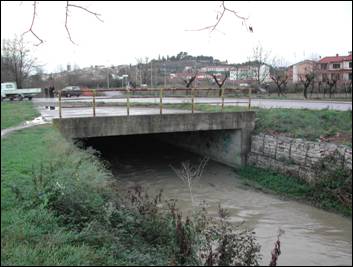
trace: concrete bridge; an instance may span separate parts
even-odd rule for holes
[[[246,164],[247,159],[247,155],[250,150],[251,134],[255,125],[255,112],[249,111],[244,112],[197,113],[191,114],[155,114],[131,116],[105,116],[68,118],[54,119],[53,123],[61,132],[66,138],[89,138],[96,137],[150,134],[163,141],[179,146],[228,165],[236,167]]]

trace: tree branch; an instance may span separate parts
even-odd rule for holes
[[[103,20],[99,17],[102,15],[92,11],[91,11],[84,7],[77,5],[68,3],[70,2],[68,1],[66,1],[66,5],[65,20],[65,28],[69,37],[70,41],[74,44],[75,44],[72,39],[68,25],[69,8],[71,7],[74,8],[82,9],[82,10],[95,16],[99,21],[103,22]],[[31,32],[39,41],[39,43],[35,45],[38,46],[45,42],[33,31],[33,26],[37,15],[36,11],[37,7],[37,1],[34,1],[33,4],[33,11],[32,22],[30,26],[29,30],[23,33],[22,36],[29,32]]]
[[[185,31],[198,31],[209,30],[210,28],[210,32],[213,32],[217,27],[221,21],[223,17],[227,10],[230,14],[231,13],[237,17],[237,18],[242,20],[242,24],[246,26],[246,28],[248,28],[250,32],[253,32],[253,28],[251,26],[247,27],[246,22],[247,19],[248,21],[248,17],[241,16],[234,10],[230,9],[225,6],[225,1],[221,1],[221,3],[222,11],[217,14],[217,19],[216,23],[213,25],[207,26],[199,29],[187,30]],[[219,17],[218,15],[219,13],[220,15]]]
[[[37,3],[38,2],[34,1],[33,6],[33,11],[32,22],[30,27],[29,30],[23,33],[22,36],[23,37],[26,33],[31,32],[39,41],[39,43],[35,45],[38,46],[43,43],[43,40],[41,39],[34,33],[33,28],[34,23],[36,15],[36,11]]]
[[[85,11],[88,13],[93,14],[99,21],[103,22],[103,20],[98,16],[102,16],[101,15],[95,12],[93,12],[83,7],[78,5],[70,4],[69,1],[67,1],[66,8],[65,26],[67,32],[70,40],[73,44],[76,44],[72,39],[69,29],[67,25],[68,25],[67,20],[68,22],[69,8],[70,7],[72,7],[84,10]]]
[[[81,6],[76,5],[72,4],[69,4],[69,1],[67,1],[67,7],[73,7],[81,9],[91,14],[95,15],[95,16],[99,21],[104,22],[99,16],[100,16],[102,15],[95,12],[93,12]]]
[[[73,44],[77,44],[72,40],[71,35],[69,29],[67,26],[68,15],[69,11],[69,1],[67,1],[66,10],[65,23],[65,27],[70,40]]]

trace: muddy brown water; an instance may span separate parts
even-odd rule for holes
[[[257,240],[261,245],[262,265],[268,265],[271,257],[270,253],[280,227],[286,232],[281,237],[281,247],[282,253],[279,258],[278,265],[352,265],[352,219],[328,212],[294,201],[283,200],[274,195],[264,193],[244,186],[233,169],[217,162],[209,161],[206,166],[202,177],[193,183],[194,206],[205,200],[209,206],[209,214],[215,214],[219,203],[230,211],[230,220],[235,223],[245,220],[248,227],[254,229]],[[178,206],[185,214],[191,211],[191,201],[188,187],[177,177],[170,166],[179,167],[181,162],[187,160],[194,162],[201,158],[194,154],[160,142],[151,136],[96,139],[91,139],[85,143],[102,152],[102,156],[110,162],[112,170],[121,185],[126,188],[140,184],[149,194],[157,193],[161,188],[165,199],[178,199]]]

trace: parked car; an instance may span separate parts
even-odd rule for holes
[[[25,98],[28,98],[28,100],[31,100],[33,96],[35,96],[41,93],[42,89],[40,88],[30,88],[18,89],[17,87],[17,83],[15,82],[7,82],[5,83],[1,83],[1,101],[7,98],[11,100],[17,99],[21,101]]]
[[[61,91],[61,95],[65,97],[78,96],[79,96],[81,95],[81,91],[79,86],[68,86],[64,88]]]

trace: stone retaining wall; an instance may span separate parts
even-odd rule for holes
[[[296,139],[278,136],[259,134],[252,137],[251,151],[248,156],[248,164],[258,167],[271,169],[287,175],[298,177],[304,179],[309,182],[313,182],[317,177],[317,169],[320,168],[320,164],[332,165],[328,167],[331,169],[347,168],[352,170],[352,149],[346,146],[329,143],[313,142],[300,139]],[[329,162],[328,158],[335,159],[330,161]]]

